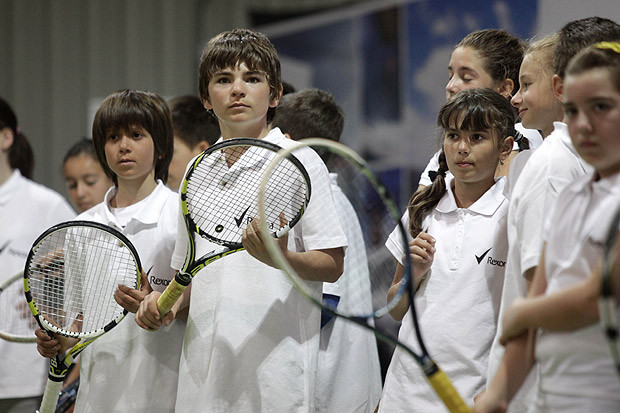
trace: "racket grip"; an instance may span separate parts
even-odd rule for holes
[[[439,368],[435,373],[428,377],[430,383],[438,395],[451,413],[471,413],[471,409],[467,405],[459,394],[446,374]]]
[[[61,390],[63,382],[62,381],[55,381],[48,378],[40,408],[38,413],[55,413],[56,407]]]
[[[167,287],[159,298],[157,302],[157,306],[161,317],[163,318],[170,310],[174,305],[187,287],[178,283],[176,279],[173,279]]]

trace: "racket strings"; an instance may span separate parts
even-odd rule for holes
[[[226,157],[219,151],[208,154],[197,164],[188,179],[186,192],[187,212],[202,234],[221,243],[241,243],[242,232],[252,220],[258,216],[257,202],[260,179],[266,167],[276,154],[272,151],[258,146],[239,145],[226,148]],[[307,192],[303,177],[295,165],[288,160],[283,160],[274,171],[267,190],[267,219],[274,230],[280,228],[280,214],[285,222],[289,222],[302,213]],[[229,167],[225,159],[236,159],[236,162]]]
[[[42,316],[59,329],[84,335],[100,330],[122,314],[123,308],[114,301],[113,294],[119,283],[136,289],[137,271],[133,255],[123,242],[106,231],[91,227],[65,227],[50,234],[33,249],[33,256],[29,262],[28,272],[30,289],[33,301]]]

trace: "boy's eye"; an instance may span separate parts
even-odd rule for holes
[[[484,135],[478,134],[473,134],[472,136],[472,140],[476,141],[480,141],[485,139]]]
[[[595,112],[603,112],[609,109],[610,107],[611,106],[606,103],[595,103],[593,106],[594,113]]]
[[[446,138],[452,140],[456,139],[458,138],[458,134],[450,132],[448,133],[446,133]]]
[[[253,76],[248,79],[249,84],[250,83],[257,83],[261,82],[261,79],[259,77]]]

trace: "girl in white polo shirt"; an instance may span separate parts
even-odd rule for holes
[[[139,291],[120,286],[115,295],[116,300],[131,312],[135,312],[144,296],[152,290],[163,291],[175,273],[170,264],[177,232],[178,195],[165,186],[173,148],[173,138],[170,111],[161,96],[146,92],[124,90],[112,94],[106,98],[95,115],[93,127],[93,140],[98,160],[115,185],[107,193],[104,201],[77,217],[106,224],[120,230],[137,248],[143,267],[143,289]],[[178,320],[154,333],[140,329],[129,316],[109,333],[98,339],[81,353],[80,385],[76,403],[76,412],[95,412],[170,413],[174,411],[178,374],[179,357],[185,325],[183,321]],[[54,356],[62,344],[37,330],[39,350],[45,357]]]
[[[507,342],[505,359],[511,360],[506,370],[499,372],[505,375],[504,387],[489,387],[483,404],[477,406],[479,412],[498,412],[508,404],[534,362],[530,349],[535,348],[535,358],[538,365],[539,379],[535,403],[528,411],[535,412],[561,411],[566,412],[617,412],[620,407],[620,385],[612,358],[597,320],[596,290],[590,287],[597,284],[595,271],[601,260],[603,243],[613,215],[620,204],[620,42],[602,42],[583,50],[573,58],[567,68],[565,77],[563,102],[566,120],[573,145],[583,159],[594,167],[594,172],[579,179],[568,186],[560,193],[554,206],[545,223],[543,252],[527,298],[518,300],[508,309],[504,318],[502,342]]]
[[[507,99],[491,89],[471,89],[460,92],[439,111],[438,124],[444,131],[440,165],[432,185],[416,192],[402,221],[410,230],[410,246],[415,282],[418,289],[415,300],[419,321],[429,352],[450,378],[466,402],[470,403],[485,384],[488,354],[495,331],[507,252],[506,221],[508,202],[505,196],[506,177],[494,178],[496,167],[510,155],[513,143],[514,127],[514,111]],[[447,411],[426,380],[422,371],[410,355],[397,348],[394,354],[387,374],[379,408],[380,412]],[[397,319],[404,318],[398,339],[416,348],[408,299],[403,299],[391,314]],[[389,295],[397,290],[402,279],[402,258],[404,253],[396,230],[385,243],[399,263]],[[454,177],[446,181],[444,177],[449,169]]]

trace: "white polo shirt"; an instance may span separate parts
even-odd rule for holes
[[[192,281],[188,325],[185,335],[180,367],[176,412],[195,412],[197,407],[204,411],[217,412],[270,411],[275,412],[308,412],[314,410],[319,343],[320,309],[299,295],[284,273],[260,262],[243,250],[215,261],[204,268]],[[311,178],[312,192],[310,202],[302,218],[289,234],[289,250],[300,251],[344,247],[347,241],[338,221],[332,198],[327,168],[315,152],[307,148],[293,154],[304,164]],[[187,247],[186,230],[180,227],[172,265],[175,269],[182,267]],[[264,139],[283,147],[295,144],[282,134],[278,128],[274,128]],[[199,237],[195,241],[198,256],[218,247]],[[315,296],[320,298],[323,284],[318,281],[315,285]],[[247,173],[255,173],[258,182],[266,165]]]
[[[434,260],[426,280],[417,292],[415,302],[419,322],[426,346],[431,356],[446,373],[467,404],[473,404],[473,397],[484,389],[489,350],[495,333],[507,254],[506,220],[508,209],[508,201],[505,195],[506,178],[502,176],[481,198],[468,208],[458,208],[451,188],[452,178],[447,183],[448,190],[431,213],[424,219],[424,226],[436,240]],[[421,369],[410,355],[397,347],[388,370],[380,403],[380,412],[410,412],[414,406],[416,411],[425,412],[447,411],[426,380]],[[418,352],[418,347],[413,328],[411,311],[408,311],[403,320],[398,339]],[[404,252],[399,233],[394,231],[385,244],[400,263]],[[404,227],[409,228],[409,217],[407,212],[402,219]]]
[[[521,123],[515,124],[515,129],[527,138],[530,144],[530,150],[534,150],[542,144],[543,139],[540,133],[536,130],[524,128]],[[439,168],[439,155],[442,150],[438,150],[432,157],[420,177],[418,185],[430,186],[432,182],[428,174],[431,171],[437,171]],[[519,150],[518,144],[516,141],[513,146],[513,151]],[[451,172],[447,170],[446,175],[447,179],[452,177]]]
[[[343,413],[348,412],[370,413],[374,412],[381,393],[381,372],[375,335],[369,330],[342,318],[335,318],[321,330],[321,340],[319,356],[319,379],[317,389],[317,401],[321,412]],[[331,185],[335,207],[342,227],[347,237],[348,245],[344,259],[344,271],[337,283],[324,283],[323,292],[341,297],[338,305],[352,310],[357,314],[368,314],[372,312],[372,299],[366,252],[362,230],[353,207],[337,183],[338,175],[330,172]],[[347,292],[357,288],[356,283],[363,283],[367,293],[365,297],[350,297]]]
[[[178,366],[185,326],[184,322],[176,320],[170,325],[153,332],[140,329],[133,319],[133,314],[129,313],[121,323],[108,333],[99,338],[81,353],[80,385],[75,411],[99,413],[109,412],[156,413],[173,413],[178,379]],[[94,221],[114,227],[124,234],[136,247],[143,267],[154,290],[163,291],[176,272],[169,266],[177,233],[178,195],[159,181],[154,191],[143,200],[120,211],[113,210],[109,204],[116,192],[115,186],[107,192],[104,202],[79,215],[77,219]]]
[[[75,213],[64,198],[54,191],[22,176],[16,168],[10,178],[0,186],[0,269],[0,279],[7,278],[24,269],[25,261],[35,239],[48,228],[61,222],[75,218]],[[0,339],[0,365],[4,366],[0,371],[0,399],[35,397],[43,394],[49,368],[49,361],[38,354],[36,344],[12,343]],[[26,303],[23,294],[18,299]],[[33,320],[29,310],[27,316],[29,320]]]
[[[531,154],[512,190],[508,218],[508,229],[509,251],[505,280],[502,292],[500,315],[500,321],[505,310],[515,299],[526,295],[526,282],[523,276],[528,269],[536,267],[539,263],[543,243],[542,236],[543,222],[555,201],[559,192],[570,183],[593,169],[579,157],[571,142],[566,124],[554,121],[554,130],[545,140],[541,146]],[[511,402],[511,410],[516,412],[523,411],[529,405],[532,396],[530,390],[534,385],[534,374],[532,374]],[[489,360],[488,385],[493,378],[504,354],[504,347],[498,342],[501,331],[501,321],[498,326],[498,331],[494,340]]]
[[[592,175],[582,177],[561,192],[554,207],[545,222],[543,237],[546,244],[545,261],[545,273],[547,281],[546,294],[552,294],[586,280],[601,260],[603,244],[613,215],[620,204],[620,172],[612,176],[595,181]],[[539,364],[539,390],[536,396],[538,406],[544,406],[544,411],[560,411],[554,402],[580,400],[575,403],[569,403],[571,407],[562,406],[564,412],[581,412],[586,411],[607,412],[620,410],[620,382],[599,322],[588,327],[565,332],[540,331],[536,344],[536,359]]]

